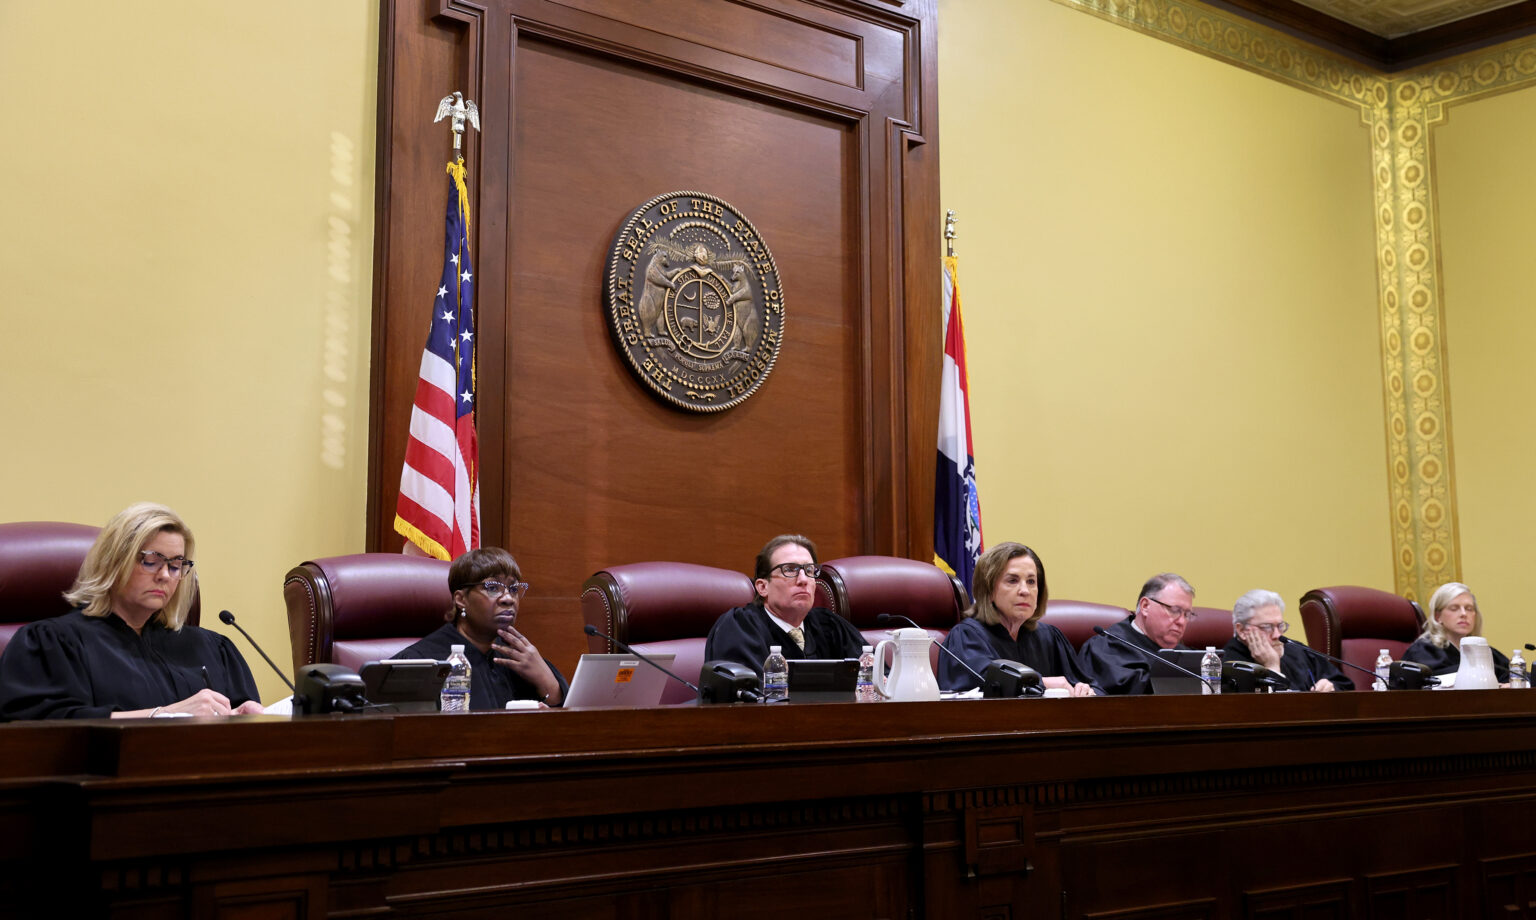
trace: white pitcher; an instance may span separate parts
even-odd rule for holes
[[[1498,685],[1491,650],[1485,637],[1467,636],[1460,641],[1460,662],[1453,689],[1497,689]]]
[[[881,640],[874,649],[874,683],[881,695],[888,699],[905,701],[936,700],[940,698],[939,688],[930,663],[929,647],[933,641],[925,630],[917,628],[902,628],[892,632],[892,638]],[[895,645],[895,652],[888,675],[884,667],[886,645]]]

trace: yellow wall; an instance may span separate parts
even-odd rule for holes
[[[1506,653],[1517,644],[1536,640],[1536,609],[1529,601],[1528,571],[1536,509],[1532,457],[1536,457],[1536,427],[1528,423],[1522,408],[1536,403],[1536,376],[1531,373],[1531,356],[1536,353],[1536,312],[1531,295],[1531,266],[1536,256],[1536,180],[1533,176],[1531,151],[1536,150],[1536,92],[1530,89],[1455,105],[1446,124],[1436,130],[1435,153],[1444,275],[1446,331],[1463,579],[1478,596],[1490,642]]]
[[[0,349],[6,392],[2,417],[9,444],[0,454],[0,520],[48,519],[100,523],[133,500],[161,500],[183,513],[196,534],[206,623],[228,607],[286,670],[290,657],[280,580],[289,567],[309,557],[360,549],[364,523],[378,7],[376,0],[279,0],[254,5],[160,0],[152,3],[71,5],[0,4],[0,114],[7,140],[0,151],[0,295],[5,323]],[[277,680],[238,637],[268,702],[282,695]]]
[[[940,98],[943,204],[959,213],[962,290],[970,359],[974,437],[987,540],[1029,541],[1046,560],[1055,596],[1129,605],[1145,576],[1171,568],[1193,581],[1200,605],[1225,607],[1252,586],[1280,590],[1292,607],[1306,589],[1341,582],[1393,589],[1376,294],[1370,144],[1356,110],[1045,0],[943,0],[940,5]]]

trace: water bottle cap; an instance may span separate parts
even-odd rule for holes
[[[1206,653],[1214,652],[1216,648],[1212,645],[1208,645],[1205,649]]]
[[[781,653],[781,646],[777,645],[770,645],[770,654],[776,654]]]
[[[873,645],[862,645],[862,652],[866,652],[873,653]]]
[[[450,646],[450,654],[462,654],[464,651],[464,645],[460,644],[455,644]]]

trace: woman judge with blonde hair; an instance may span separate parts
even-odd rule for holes
[[[1431,595],[1429,616],[1421,636],[1404,652],[1402,659],[1426,664],[1436,676],[1454,674],[1460,669],[1460,641],[1468,636],[1482,636],[1483,619],[1475,597],[1464,583],[1445,583]],[[1491,649],[1496,678],[1501,685],[1509,682],[1509,659],[1496,649]]]
[[[213,716],[262,712],[252,674],[232,642],[222,635],[185,623],[198,587],[194,566],[195,541],[189,528],[175,512],[161,504],[139,503],[124,509],[103,527],[88,553],[72,588],[63,596],[76,608],[65,615],[30,623],[17,632],[0,657],[0,720],[67,718],[123,718],[180,715]]]

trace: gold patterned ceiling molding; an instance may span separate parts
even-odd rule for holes
[[[1061,4],[1355,108],[1370,132],[1382,379],[1387,440],[1386,495],[1397,593],[1423,600],[1441,583],[1460,580],[1460,555],[1443,302],[1431,134],[1455,103],[1536,86],[1536,37],[1520,39],[1396,75],[1383,74],[1328,53],[1315,46],[1212,7],[1185,0],[1055,0]]]
[[[1302,5],[1385,38],[1394,38],[1464,19],[1514,4],[1521,0],[1295,0]]]

